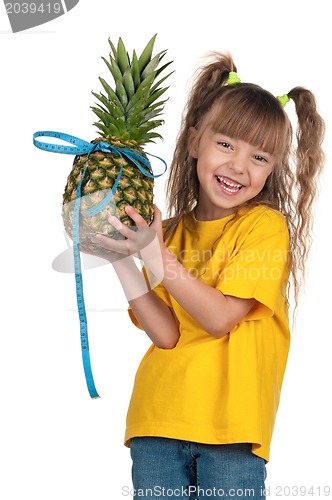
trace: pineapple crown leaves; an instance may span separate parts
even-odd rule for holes
[[[158,80],[159,76],[172,62],[168,62],[160,67],[160,63],[168,50],[164,50],[152,56],[156,35],[154,35],[148,43],[139,57],[134,49],[131,60],[121,38],[119,38],[117,47],[108,39],[111,50],[108,59],[102,57],[114,80],[115,88],[112,88],[101,76],[99,80],[105,93],[91,92],[99,102],[90,108],[100,120],[94,123],[103,139],[112,136],[124,140],[135,140],[139,146],[151,141],[162,136],[152,131],[164,123],[160,118],[167,100],[160,100],[161,96],[167,91],[169,87],[162,87],[163,82],[174,72],[169,73]]]

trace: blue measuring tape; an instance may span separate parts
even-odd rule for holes
[[[99,151],[117,154],[121,157],[127,157],[145,175],[152,178],[157,178],[164,174],[167,168],[167,164],[162,158],[145,152],[148,155],[158,159],[164,164],[165,168],[161,174],[153,175],[151,166],[149,160],[145,157],[128,148],[118,148],[104,141],[99,141],[95,143],[88,142],[68,134],[50,131],[41,131],[33,133],[33,144],[41,150],[63,154],[87,155],[87,161],[91,153]],[[74,264],[77,304],[80,326],[80,335],[83,365],[87,386],[89,393],[92,398],[99,398],[95,385],[92,372],[89,346],[88,335],[88,325],[83,290],[83,282],[81,265],[79,227],[81,199],[82,195],[82,184],[87,166],[86,166],[83,171],[80,181],[78,185],[74,207],[72,236],[73,242]],[[95,215],[104,209],[111,201],[115,193],[122,174],[122,165],[118,175],[111,191],[102,201],[95,206],[87,210],[87,214],[91,216]],[[36,139],[38,137],[51,137],[61,140],[70,144],[69,146],[42,142]],[[148,168],[148,170],[144,169],[141,164]]]

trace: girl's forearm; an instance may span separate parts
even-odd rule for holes
[[[227,334],[238,322],[254,305],[255,299],[243,300],[223,295],[220,291],[204,283],[189,273],[177,259],[175,255],[165,248],[163,255],[163,278],[161,282],[166,289],[188,314],[208,333],[215,337],[219,338]]]
[[[148,281],[138,269],[132,257],[128,257],[111,263],[119,279],[130,306],[136,318],[145,332],[157,347],[165,349],[170,349],[175,346],[179,338],[179,331],[178,324],[170,308],[151,289]]]
[[[138,269],[133,258],[130,256],[111,262],[114,269],[119,279],[128,302],[141,296],[149,292],[150,288],[149,283]]]
[[[129,301],[129,305],[134,313],[136,318],[153,343],[158,347],[164,349],[170,349],[174,348],[178,341],[180,336],[178,324],[170,308],[164,303],[162,299],[155,294],[153,290],[150,291],[138,298]]]

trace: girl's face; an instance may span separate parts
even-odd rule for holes
[[[198,130],[190,128],[189,143],[189,152],[191,156],[197,159],[197,173],[200,185],[199,190],[199,199],[195,212],[198,220],[213,220],[227,216],[233,213],[238,206],[255,197],[263,188],[267,178],[271,172],[276,159],[269,153],[241,140],[228,137],[220,133],[215,132],[207,126],[198,143],[193,142]]]

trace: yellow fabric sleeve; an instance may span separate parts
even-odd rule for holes
[[[280,301],[285,299],[289,270],[289,239],[287,230],[278,230],[265,227],[264,233],[259,230],[254,231],[252,235],[248,237],[241,248],[230,260],[221,274],[216,286],[224,295],[229,295],[241,298],[255,298],[258,302],[243,320],[261,319],[265,317],[274,315],[275,311],[281,306]]]

